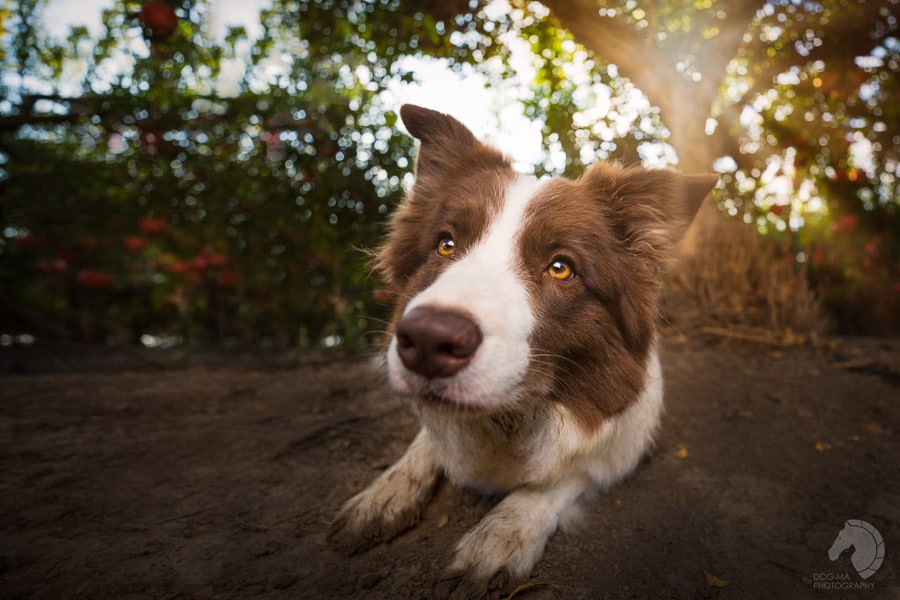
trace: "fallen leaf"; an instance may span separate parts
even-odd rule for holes
[[[442,528],[446,526],[449,522],[449,515],[445,514],[440,517],[439,518],[437,522],[437,528],[441,529]]]
[[[753,413],[748,410],[742,409],[738,411],[738,415],[740,418],[747,419],[752,419],[753,417]]]
[[[730,581],[725,580],[718,577],[704,570],[704,574],[706,581],[710,586],[718,588],[723,588],[729,585]]]
[[[677,444],[674,454],[675,457],[679,459],[685,459],[688,455],[688,450],[684,444]]]
[[[815,450],[818,452],[823,453],[831,448],[831,445],[820,441],[818,441],[815,445]]]
[[[866,423],[861,426],[866,430],[877,435],[881,435],[884,433],[884,429],[880,425],[873,423]]]

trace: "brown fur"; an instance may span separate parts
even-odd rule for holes
[[[476,140],[466,127],[451,117],[435,118],[436,113],[405,104],[402,110],[403,119],[412,133],[422,141],[416,165],[417,177],[413,189],[391,219],[387,240],[376,256],[373,266],[386,277],[389,283],[410,294],[427,287],[447,261],[436,260],[434,251],[439,240],[446,234],[452,235],[461,251],[468,245],[476,243],[502,204],[506,188],[515,175],[508,160],[498,151]]]
[[[553,399],[565,404],[587,430],[597,428],[604,419],[624,409],[637,398],[645,383],[646,359],[655,335],[661,291],[659,269],[674,244],[681,236],[715,179],[710,176],[690,177],[670,171],[650,171],[599,163],[577,181],[557,179],[550,182],[531,206],[520,238],[524,273],[528,273],[537,319],[531,342],[535,356],[542,357],[542,368],[534,370],[550,381],[542,385],[553,390]],[[550,278],[540,269],[556,257],[563,257],[575,268],[576,278],[561,282]]]
[[[661,291],[660,268],[715,181],[715,176],[688,176],[667,170],[656,171],[599,163],[577,180],[552,179],[529,206],[519,239],[521,275],[531,294],[536,326],[531,339],[532,367],[516,398],[540,397],[565,404],[584,428],[590,431],[637,399],[645,384],[647,358],[655,336]],[[457,257],[478,241],[503,204],[506,190],[516,176],[506,157],[477,140],[466,127],[451,117],[407,104],[401,112],[409,131],[421,140],[415,186],[391,220],[389,235],[374,264],[399,291],[395,321],[411,298],[431,284],[450,261],[437,255],[435,249],[442,236],[451,235],[457,244]],[[561,256],[573,265],[577,276],[567,281],[554,280],[545,273],[548,263]]]

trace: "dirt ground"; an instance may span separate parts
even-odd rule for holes
[[[161,360],[152,353],[130,358],[104,351],[72,350],[48,355],[38,349],[4,348],[0,357],[0,571],[0,597],[56,599],[421,598],[431,598],[456,541],[489,510],[492,501],[443,484],[420,525],[394,541],[349,559],[326,545],[327,525],[341,504],[401,454],[417,426],[365,360],[279,361],[239,358]],[[590,504],[584,529],[574,535],[555,535],[528,584],[513,595],[524,600],[611,598],[900,598],[900,340],[838,339],[825,346],[784,349],[668,332],[663,355],[668,407],[656,450],[634,477]],[[826,553],[847,518],[872,523],[884,537],[886,557],[879,571],[865,581],[851,565],[849,551],[832,563]]]

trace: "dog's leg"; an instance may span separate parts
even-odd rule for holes
[[[573,476],[556,484],[543,488],[520,488],[512,492],[484,517],[480,523],[466,534],[457,546],[455,555],[449,569],[451,577],[444,582],[457,581],[452,584],[454,597],[479,597],[487,588],[504,587],[525,580],[543,553],[546,544],[559,525],[561,517],[569,516],[579,498],[591,485],[587,478]]]
[[[369,487],[346,502],[332,524],[328,540],[341,550],[349,554],[355,554],[394,537],[417,523],[432,494],[440,474],[440,469],[435,459],[432,439],[424,427],[409,447],[403,457],[378,477]]]

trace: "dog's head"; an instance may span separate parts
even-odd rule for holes
[[[404,105],[400,114],[409,131],[420,140],[415,185],[392,218],[387,240],[375,258],[375,267],[399,293],[387,358],[390,382],[397,391],[421,396],[425,402],[483,410],[502,410],[526,399],[565,402],[587,427],[626,407],[643,389],[648,355],[654,341],[661,287],[659,269],[717,179],[711,175],[689,176],[666,170],[649,170],[598,163],[576,180],[557,178],[539,181],[516,174],[502,154],[478,141],[466,127],[452,117],[417,106]]]

